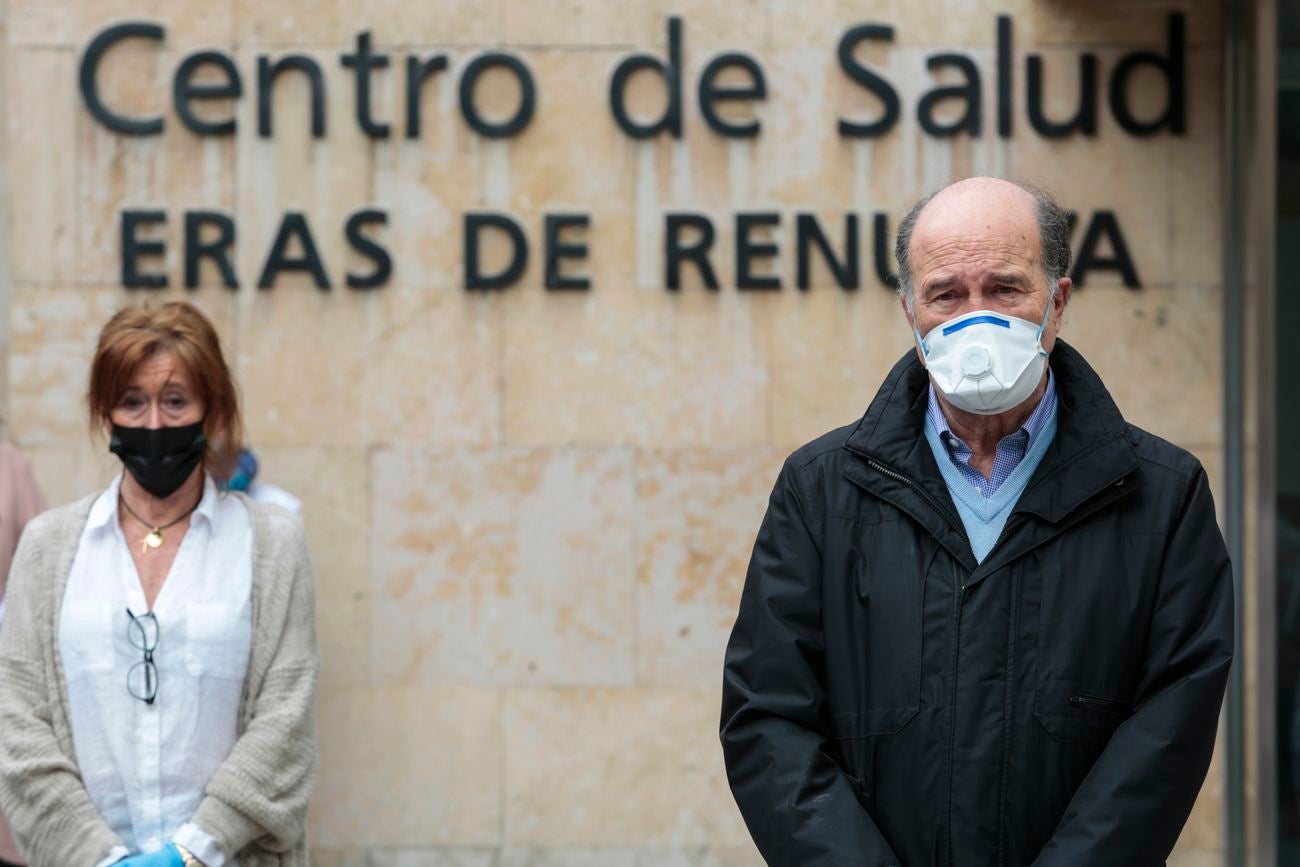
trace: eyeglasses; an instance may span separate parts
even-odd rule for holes
[[[128,637],[132,645],[143,652],[143,660],[132,666],[128,673],[127,682],[128,690],[132,696],[150,705],[154,704],[158,691],[158,671],[153,659],[153,654],[157,647],[159,636],[159,627],[156,617],[152,611],[140,616],[135,615],[128,607],[126,611],[131,619],[128,625]]]

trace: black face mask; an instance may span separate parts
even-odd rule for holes
[[[203,431],[203,423],[199,422],[188,426],[151,429],[125,427],[113,424],[110,441],[109,450],[120,458],[126,468],[141,486],[155,497],[165,498],[176,492],[189,477],[205,454],[207,441]]]

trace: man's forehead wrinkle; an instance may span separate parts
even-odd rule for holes
[[[1020,271],[1033,268],[1037,259],[1035,252],[1024,244],[1008,240],[955,238],[940,241],[932,245],[920,244],[914,254],[914,266],[918,272],[939,269],[967,270],[973,268]]]

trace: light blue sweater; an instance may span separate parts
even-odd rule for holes
[[[977,562],[982,562],[996,543],[1015,505],[1054,438],[1057,424],[1056,408],[1052,406],[1052,411],[1043,428],[1035,438],[1021,461],[996,491],[988,497],[962,476],[955,466],[931,420],[927,417],[925,434],[964,526]]]

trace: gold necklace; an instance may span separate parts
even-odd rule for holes
[[[119,490],[119,500],[130,516],[147,528],[149,528],[149,532],[140,540],[141,553],[145,553],[152,549],[159,549],[164,543],[163,531],[172,527],[189,517],[198,507],[202,500],[202,494],[197,502],[178,518],[164,525],[156,525],[146,521],[133,510]]]

